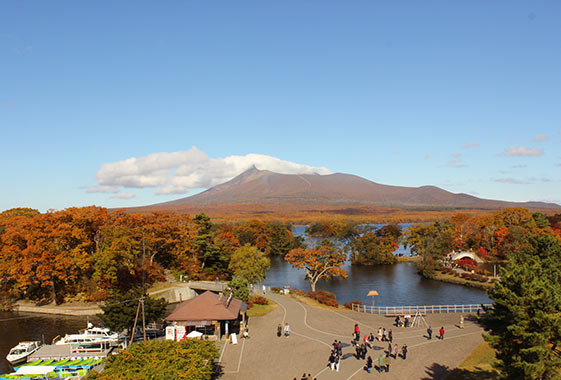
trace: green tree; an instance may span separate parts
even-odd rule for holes
[[[533,218],[538,228],[547,228],[551,227],[551,225],[548,219],[544,214],[537,212],[536,212],[532,214],[532,218]]]
[[[531,235],[523,247],[509,255],[509,263],[500,271],[501,281],[496,284],[495,288],[488,291],[489,296],[494,302],[494,306],[487,310],[487,315],[481,320],[489,333],[483,337],[495,348],[497,360],[494,366],[501,371],[500,379],[527,379],[561,379],[561,352],[559,346],[561,342],[561,260],[561,245],[550,235]]]
[[[393,253],[397,248],[397,244],[392,235],[384,236],[380,236],[376,233],[372,232],[368,232],[357,238],[352,239],[349,245],[351,252],[351,262],[355,265],[371,265],[392,264],[396,262],[396,259]]]
[[[230,260],[229,268],[234,274],[236,276],[244,278],[251,284],[255,284],[260,282],[265,279],[266,273],[270,266],[270,259],[263,253],[253,246],[247,244],[242,247],[238,248],[233,254]]]
[[[218,356],[218,350],[214,342],[188,339],[180,342],[165,340],[157,340],[135,343],[126,350],[108,359],[102,372],[90,371],[86,380],[166,380],[170,379],[187,380],[211,380],[216,374],[214,363]]]
[[[450,223],[438,221],[430,225],[420,224],[410,226],[404,235],[402,241],[405,247],[411,247],[411,251],[422,258],[418,264],[417,263],[420,272],[424,277],[431,278],[435,275],[436,269],[440,267],[440,261],[444,255],[452,251],[454,247],[454,240],[453,233]]]
[[[204,212],[196,215],[193,220],[198,228],[197,235],[193,244],[193,248],[201,264],[201,270],[207,273],[215,274],[224,273],[227,269],[229,259],[214,241],[215,237],[214,227],[209,217]]]
[[[234,276],[230,282],[229,281],[228,286],[223,293],[227,296],[232,295],[233,298],[239,299],[245,302],[247,302],[249,298],[249,283],[244,277]]]
[[[125,329],[132,330],[135,318],[139,300],[143,294],[141,289],[133,289],[125,293],[122,293],[110,299],[101,308],[104,314],[98,314],[98,316],[107,327],[115,331],[121,331]],[[166,308],[168,304],[166,300],[162,298],[156,299],[145,295],[144,302],[145,319],[146,323],[155,322],[163,318],[166,312]]]

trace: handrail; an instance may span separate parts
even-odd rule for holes
[[[403,306],[372,306],[353,303],[352,302],[351,307],[353,311],[377,314],[392,314],[399,315],[414,314],[418,312],[423,314],[434,313],[463,313],[476,312],[483,309],[483,307],[491,307],[491,304],[467,304],[445,305],[425,305]]]

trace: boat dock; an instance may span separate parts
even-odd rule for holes
[[[113,350],[115,348],[110,346],[93,350],[74,345],[68,345],[44,345],[28,357],[27,362],[31,362],[39,360],[52,360],[59,361],[67,358],[72,360],[93,358],[96,359],[105,359]]]

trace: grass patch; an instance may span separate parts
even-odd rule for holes
[[[403,263],[412,262],[416,262],[420,261],[421,257],[419,256],[397,256],[396,259],[396,263]]]
[[[432,279],[456,284],[468,286],[477,288],[484,289],[494,288],[494,284],[489,282],[480,282],[468,280],[460,277],[456,277],[452,275],[448,274],[440,273],[442,272],[437,271],[435,276]]]
[[[277,308],[278,304],[272,300],[268,298],[267,299],[269,303],[268,305],[264,305],[254,304],[251,308],[247,310],[247,316],[250,317],[256,317],[263,316],[269,313],[275,309]]]
[[[450,372],[446,379],[447,380],[492,380],[497,379],[498,372],[492,368],[492,363],[495,359],[495,351],[489,346],[487,342],[483,342],[455,369]]]
[[[166,289],[170,289],[178,285],[177,283],[167,282],[155,282],[149,289],[148,287],[147,293],[151,293]]]

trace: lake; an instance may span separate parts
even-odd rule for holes
[[[465,304],[492,303],[483,290],[427,279],[417,274],[415,263],[406,263],[390,265],[365,267],[352,266],[348,260],[343,267],[348,274],[348,278],[342,279],[320,280],[317,285],[317,289],[327,290],[336,294],[339,304],[356,300],[371,306],[372,299],[365,295],[371,290],[377,290],[379,294],[375,299],[376,305],[383,306],[435,305],[444,304]],[[264,282],[267,286],[288,286],[304,290],[311,290],[309,283],[305,278],[304,270],[298,270],[294,268],[281,257],[271,257],[271,267]],[[294,226],[294,235],[305,235],[306,226]],[[410,251],[402,246],[395,252],[404,256],[410,256]],[[318,240],[306,238],[308,244]],[[411,224],[401,224],[403,230]],[[373,225],[379,227],[383,225]]]

